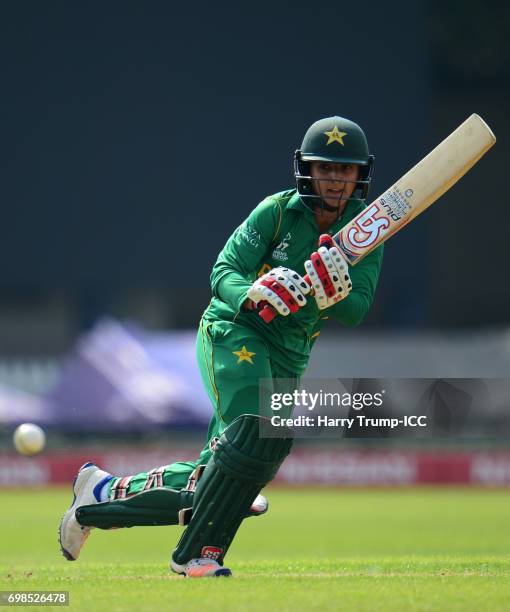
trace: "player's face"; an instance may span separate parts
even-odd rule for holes
[[[356,188],[356,182],[359,177],[359,165],[354,164],[334,163],[329,162],[313,161],[311,164],[311,177],[317,180],[313,181],[314,192],[318,195],[330,206],[343,208],[347,199],[349,199]]]

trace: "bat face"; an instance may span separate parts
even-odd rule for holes
[[[468,171],[488,150],[496,141],[495,136],[485,122],[478,115],[473,114],[422,160],[336,234],[333,239],[351,265],[355,264],[431,205]]]
[[[411,200],[414,193],[412,189],[407,189],[404,195],[398,188],[386,192],[371,204],[363,211],[345,228],[333,238],[342,251],[348,261],[353,265],[359,261],[378,245],[404,226],[411,218],[412,207]]]

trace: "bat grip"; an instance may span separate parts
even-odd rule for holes
[[[269,324],[275,317],[279,313],[266,301],[261,301],[258,305],[258,312],[259,316],[263,319],[266,324]],[[311,287],[311,283],[312,284],[308,275],[305,275],[304,279]]]
[[[267,301],[261,301],[258,306],[258,312],[259,316],[263,319],[266,324],[268,324],[274,319],[277,314],[276,310],[271,307]]]
[[[319,239],[319,247],[323,246],[329,249],[333,247],[334,246],[334,242],[332,237],[328,234],[322,234]]]

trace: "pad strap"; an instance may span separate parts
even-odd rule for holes
[[[110,490],[110,501],[121,499],[125,499],[128,495],[129,485],[133,477],[129,476],[127,477],[117,478],[113,483]]]

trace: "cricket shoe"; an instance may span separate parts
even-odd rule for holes
[[[97,503],[100,490],[107,481],[112,478],[110,474],[100,469],[92,463],[88,462],[81,466],[73,483],[73,491],[74,497],[71,505],[62,518],[59,529],[59,538],[61,550],[65,558],[70,561],[77,560],[81,550],[90,533],[91,527],[80,525],[75,516],[76,509],[81,506]]]
[[[221,566],[217,561],[206,558],[196,558],[191,560],[185,564],[181,565],[176,563],[172,560],[170,566],[172,571],[188,578],[213,577],[227,577],[232,575],[231,569]]]

